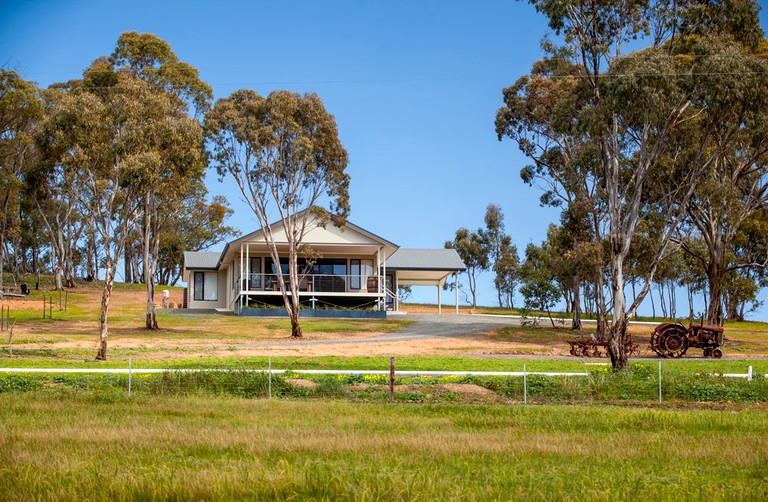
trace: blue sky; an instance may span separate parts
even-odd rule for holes
[[[501,103],[501,90],[523,75],[541,55],[540,40],[547,31],[545,19],[526,3],[510,1],[298,1],[186,2],[141,0],[128,2],[93,1],[3,2],[0,6],[0,63],[42,86],[79,77],[94,58],[111,53],[121,32],[133,30],[153,33],[169,42],[179,58],[197,67],[219,99],[242,87],[266,94],[275,89],[318,93],[337,120],[342,141],[350,155],[352,221],[404,247],[442,247],[458,227],[478,228],[488,202],[502,206],[508,231],[521,252],[529,242],[539,242],[545,237],[547,225],[558,218],[558,211],[538,206],[539,191],[521,183],[518,172],[527,163],[511,141],[498,142],[494,129],[494,116]],[[237,212],[231,223],[247,233],[256,225],[230,182],[220,183],[212,172],[206,180],[211,194],[226,194]],[[490,272],[481,281],[479,304],[492,304],[496,301]],[[416,288],[415,299],[435,302],[434,288]],[[762,27],[768,26],[766,12],[761,12]],[[768,319],[768,306],[757,317]]]

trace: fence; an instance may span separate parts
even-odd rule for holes
[[[128,393],[178,395],[198,392],[249,397],[296,397],[323,396],[361,400],[422,401],[452,399],[446,384],[472,384],[486,389],[501,400],[525,403],[572,403],[699,401],[716,402],[768,402],[768,379],[747,367],[745,373],[715,374],[698,374],[664,370],[661,360],[655,369],[654,365],[636,366],[632,371],[615,373],[608,368],[594,368],[584,372],[553,372],[527,371],[525,364],[522,371],[448,371],[396,370],[393,360],[389,370],[274,369],[270,361],[265,369],[179,369],[135,368],[130,359],[125,368],[0,368],[0,391],[82,388]],[[311,385],[298,388],[295,381],[300,378],[309,379]]]

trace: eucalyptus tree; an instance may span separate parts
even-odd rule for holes
[[[465,265],[472,307],[477,308],[477,279],[479,274],[489,268],[490,261],[489,248],[482,236],[480,230],[471,232],[466,228],[461,228],[456,231],[454,239],[445,243],[445,249],[454,249],[458,254]],[[459,287],[458,282],[455,287]]]
[[[514,141],[520,150],[534,163],[521,168],[520,175],[524,183],[542,190],[541,205],[562,208],[564,218],[579,222],[579,233],[569,232],[571,248],[569,254],[571,261],[577,256],[583,256],[587,248],[600,249],[603,238],[605,207],[601,173],[593,168],[600,156],[599,145],[593,140],[584,124],[589,123],[591,91],[579,65],[572,61],[568,52],[546,43],[547,57],[534,64],[530,74],[520,78],[511,86],[503,90],[504,105],[498,110],[495,125],[499,141],[506,137]],[[574,329],[581,329],[579,289],[583,279],[591,279],[594,284],[591,289],[597,297],[596,305],[598,338],[603,339],[606,331],[607,313],[604,295],[604,261],[600,254],[590,253],[592,268],[572,265],[573,273],[568,290],[574,292],[574,315],[572,325]],[[572,223],[567,226],[575,231]]]
[[[514,268],[517,262],[517,250],[511,241],[511,237],[505,233],[504,215],[502,210],[497,204],[488,204],[484,218],[485,227],[478,230],[479,239],[486,248],[488,256],[488,266],[494,273],[494,282],[497,292],[499,307],[504,307],[504,298],[514,287]]]
[[[7,265],[8,236],[11,234],[20,239],[20,195],[23,191],[25,171],[29,169],[34,153],[34,135],[43,111],[38,89],[34,84],[23,79],[16,72],[2,68],[0,72],[0,213],[0,277],[0,297],[2,296],[3,284],[2,273]]]
[[[152,92],[162,96],[167,103],[163,114],[156,117],[157,123],[147,137],[148,147],[155,151],[154,161],[145,163],[140,182],[142,189],[141,248],[143,279],[147,294],[146,329],[158,329],[154,306],[154,290],[161,236],[165,228],[182,215],[184,207],[181,201],[192,191],[197,189],[199,181],[203,178],[206,161],[201,124],[196,119],[209,109],[213,94],[210,86],[201,80],[197,69],[187,63],[180,61],[168,43],[154,35],[132,31],[124,33],[118,39],[116,48],[110,58],[115,70],[146,82]]]
[[[270,218],[273,213],[278,215],[287,240],[289,284],[285,284],[283,274],[277,273],[277,282],[291,322],[291,337],[303,337],[299,319],[300,306],[298,258],[311,218],[318,218],[322,224],[331,223],[340,227],[345,223],[349,210],[349,176],[346,171],[347,153],[339,139],[335,120],[316,94],[299,94],[287,91],[274,91],[265,98],[250,90],[238,90],[228,97],[219,100],[205,118],[205,135],[212,148],[211,156],[221,177],[231,176],[257,219],[274,263],[281,263]]]
[[[198,189],[180,202],[183,208],[181,214],[161,229],[160,247],[158,255],[157,282],[161,284],[175,285],[181,277],[184,251],[200,251],[238,236],[240,232],[224,223],[234,213],[224,196],[216,196],[208,200],[206,187],[200,182]]]
[[[555,271],[551,268],[544,245],[538,246],[531,243],[526,247],[524,262],[521,267],[522,284],[519,291],[523,294],[526,309],[533,310],[546,311],[553,327],[556,327],[551,315],[551,309],[557,303],[559,295],[559,288],[555,285],[556,277]]]
[[[126,242],[135,226],[140,213],[140,204],[144,189],[147,169],[157,170],[164,161],[156,143],[166,132],[166,118],[173,115],[174,104],[166,94],[156,92],[148,83],[124,71],[117,71],[108,58],[97,58],[85,71],[81,80],[70,82],[67,91],[51,111],[51,135],[63,145],[59,150],[63,154],[58,163],[72,166],[80,180],[77,194],[82,202],[81,206],[99,237],[105,272],[99,320],[99,342],[96,360],[105,360],[107,351],[109,307],[117,266],[123,257]]]
[[[28,174],[26,182],[29,197],[34,200],[35,206],[50,243],[51,265],[56,290],[75,287],[74,272],[74,253],[81,234],[87,226],[84,215],[88,212],[89,201],[83,198],[82,188],[85,182],[84,172],[80,165],[81,156],[77,152],[75,140],[76,136],[74,115],[68,112],[74,112],[77,100],[68,85],[57,85],[44,91],[45,117],[37,137],[39,156],[37,164]]]
[[[768,269],[766,265],[768,261],[768,209],[764,209],[743,220],[741,224],[736,238],[730,243],[729,256],[733,256],[732,263],[752,264],[751,265],[730,270],[726,275],[723,289],[724,293],[724,299],[725,317],[733,320],[744,320],[746,314],[762,305],[764,301],[758,300],[758,294],[761,288],[768,288]]]
[[[736,13],[749,24],[755,5],[750,2],[670,2],[666,0],[613,0],[605,2],[550,0],[531,0],[536,8],[548,17],[550,28],[562,37],[564,45],[556,50],[573,64],[578,78],[587,84],[589,95],[578,107],[577,122],[580,136],[586,135],[599,153],[591,169],[602,190],[609,247],[608,259],[613,313],[608,347],[614,369],[626,368],[628,363],[624,348],[627,324],[647,294],[659,263],[671,252],[670,245],[696,189],[697,182],[721,153],[732,144],[734,133],[741,127],[728,112],[736,102],[749,103],[764,86],[758,77],[753,80],[755,59],[749,64],[737,55],[743,51],[743,44],[728,31],[736,27],[743,32],[755,31],[728,23]],[[642,287],[632,302],[628,303],[625,294],[625,265],[637,227],[647,213],[646,208],[667,216],[658,237]],[[676,133],[696,124],[701,134],[692,145],[676,143]],[[639,37],[648,43],[645,49],[624,54],[626,45]],[[655,188],[652,199],[647,192],[652,180]]]
[[[514,308],[514,299],[515,291],[521,279],[520,262],[517,247],[513,244],[510,235],[504,235],[501,241],[498,258],[494,262],[493,266],[494,276],[494,284],[497,290],[501,307]]]
[[[688,239],[681,238],[682,248],[699,262],[708,282],[709,297],[707,315],[707,323],[721,325],[724,321],[724,298],[726,277],[751,268],[765,268],[767,261],[749,254],[736,254],[732,250],[746,221],[768,207],[768,107],[765,102],[768,97],[753,95],[756,103],[737,103],[736,115],[733,119],[745,125],[734,133],[735,139],[730,147],[722,152],[703,177],[696,192],[689,202],[687,226],[683,229],[683,234],[693,234],[699,237],[704,247],[690,246]],[[756,67],[755,71],[768,71],[768,64],[761,69]]]

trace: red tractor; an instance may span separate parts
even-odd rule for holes
[[[702,348],[704,357],[722,358],[720,347],[723,343],[724,329],[718,326],[691,323],[687,329],[681,323],[663,323],[656,326],[651,336],[651,349],[662,357],[671,357],[678,358],[685,354],[689,347]]]

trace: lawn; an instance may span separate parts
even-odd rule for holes
[[[32,394],[0,394],[0,487],[3,500],[253,499],[258,500],[312,499],[317,500],[599,500],[622,499],[647,500],[765,500],[768,495],[768,411],[760,407],[725,410],[562,406],[426,405],[249,399],[202,396],[120,398],[91,394],[61,397]]]

